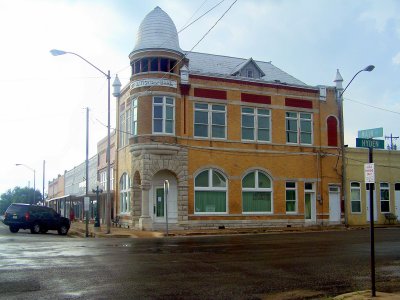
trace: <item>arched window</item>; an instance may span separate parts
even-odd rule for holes
[[[195,213],[206,214],[227,213],[227,181],[224,175],[218,171],[214,169],[207,169],[198,174],[195,178]]]
[[[337,135],[337,120],[334,116],[330,116],[327,120],[328,139],[328,146],[332,146],[334,147],[338,146]]]
[[[120,213],[129,213],[130,209],[130,181],[129,176],[126,172],[121,176],[120,183]]]
[[[261,171],[255,170],[245,176],[242,181],[242,197],[243,213],[273,213],[272,185],[272,181],[268,175]]]

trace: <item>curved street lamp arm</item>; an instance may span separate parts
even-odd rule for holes
[[[76,56],[80,58],[89,64],[100,72],[108,78],[106,79],[110,79],[110,75],[104,72],[89,61],[80,55],[76,53],[72,52],[67,52],[67,51],[64,53],[68,53]]]
[[[17,166],[23,166],[28,169],[32,171],[32,172],[36,172],[34,171],[36,170],[30,167],[25,164],[19,163],[15,164]]]
[[[372,65],[370,65],[365,68],[357,72],[346,86],[342,92],[340,93],[339,98],[341,97],[349,86],[358,74],[364,71],[372,72],[371,71],[376,67]]]

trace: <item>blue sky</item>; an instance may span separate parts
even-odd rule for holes
[[[95,155],[97,141],[106,136],[107,108],[107,82],[101,74],[72,55],[53,57],[48,50],[55,48],[78,53],[106,72],[110,70],[113,76],[118,73],[124,85],[129,81],[129,53],[134,48],[137,30],[145,15],[158,5],[171,16],[178,30],[217,4],[221,0],[164,0],[160,1],[52,0],[0,0],[0,23],[2,34],[0,88],[2,99],[0,117],[3,146],[1,152],[0,193],[16,186],[24,186],[33,181],[33,173],[26,168],[15,167],[15,163],[23,163],[36,170],[36,185],[41,191],[43,178],[42,163],[46,159],[46,186],[47,181],[83,162],[85,158],[85,107],[90,107],[90,156]],[[353,82],[345,94],[345,142],[354,147],[358,130],[383,126],[385,135],[399,135],[400,107],[400,0],[240,0],[193,51],[268,61],[309,85],[333,85],[337,68],[341,71],[345,86],[356,72],[373,63],[376,68],[371,73],[363,72]],[[234,1],[226,0],[215,9],[180,34],[180,47],[189,51]],[[112,98],[112,124],[115,124],[115,104]]]

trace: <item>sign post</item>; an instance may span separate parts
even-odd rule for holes
[[[373,194],[374,189],[375,179],[375,170],[373,162],[373,150],[372,146],[369,150],[369,164],[365,164],[365,183],[369,184],[370,210],[370,245],[371,251],[370,249],[371,255],[371,285],[372,297],[376,297],[375,273],[375,258],[374,235],[374,203],[373,199],[374,193]]]
[[[384,140],[375,140],[371,138],[378,137],[383,137],[383,128],[373,128],[375,129],[370,129],[358,131],[358,137],[356,140],[356,146],[370,149],[369,150],[369,163],[364,165],[365,184],[369,185],[370,211],[370,248],[371,258],[370,256],[371,264],[371,285],[372,297],[376,297],[375,270],[375,253],[374,230],[374,203],[373,199],[374,195],[375,173],[375,167],[373,161],[373,149],[384,149]]]

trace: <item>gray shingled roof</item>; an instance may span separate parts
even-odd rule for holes
[[[186,56],[189,60],[189,73],[194,74],[213,75],[219,77],[238,78],[230,75],[237,69],[239,65],[246,63],[248,59],[239,58],[217,55],[194,52],[188,52]],[[270,62],[257,61],[253,60],[265,74],[265,76],[257,80],[274,83],[278,82],[298,86],[305,86],[309,87],[308,85],[283,71],[275,66]]]

